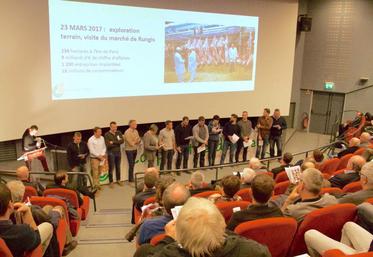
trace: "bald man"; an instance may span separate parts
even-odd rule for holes
[[[16,171],[17,179],[21,181],[25,186],[29,186],[34,187],[37,191],[39,196],[43,195],[43,192],[45,188],[41,185],[41,183],[36,182],[32,182],[30,178],[30,173],[28,168],[26,167],[28,166],[20,166]]]
[[[334,176],[328,181],[330,182],[332,187],[337,187],[342,189],[344,186],[352,182],[359,181],[360,179],[360,173],[361,169],[366,162],[364,158],[362,156],[356,155],[349,159],[346,169],[343,173]]]
[[[361,147],[359,147],[360,143],[360,139],[355,137],[354,137],[350,139],[349,143],[348,148],[338,153],[338,158],[344,157],[343,156],[348,154],[353,153]]]
[[[370,139],[371,141],[371,135],[367,132],[363,132],[360,136],[360,145],[358,146],[363,147],[365,148],[370,146],[371,144]]]

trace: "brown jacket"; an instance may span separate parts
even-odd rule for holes
[[[263,140],[264,136],[265,137],[269,136],[271,127],[272,127],[273,121],[272,117],[268,117],[266,118],[263,116],[258,118],[258,125],[260,125],[263,127],[259,129],[259,134]]]

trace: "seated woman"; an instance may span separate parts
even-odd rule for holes
[[[221,192],[220,193],[211,195],[208,199],[214,203],[220,202],[237,201],[241,201],[242,199],[241,197],[236,195],[236,194],[240,189],[241,183],[240,179],[236,176],[232,175],[222,178],[220,186],[216,189]]]

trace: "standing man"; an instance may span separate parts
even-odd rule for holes
[[[171,120],[167,120],[165,123],[166,127],[161,130],[159,136],[159,147],[162,148],[161,153],[161,159],[160,170],[164,170],[164,167],[167,161],[167,170],[171,170],[172,168],[172,161],[174,153],[174,151],[176,148],[175,134],[173,128],[173,124]]]
[[[124,142],[123,134],[119,131],[117,129],[117,125],[115,121],[111,121],[113,122],[110,122],[110,129],[104,136],[107,149],[108,158],[109,172],[109,177],[110,187],[113,187],[113,169],[115,168],[116,175],[116,179],[117,183],[121,186],[123,186],[123,184],[121,180],[120,181],[121,175],[121,146]]]
[[[137,149],[141,142],[141,139],[137,130],[137,124],[136,120],[130,120],[129,123],[129,128],[125,131],[124,136],[125,146],[125,150],[128,162],[128,181],[133,183],[134,179],[134,170],[135,162],[137,154]],[[119,185],[123,185],[121,182]]]
[[[190,77],[189,82],[193,82],[196,76],[197,62],[197,57],[196,53],[194,49],[194,47],[192,47],[191,49],[190,47],[188,58],[188,70]]]
[[[38,131],[38,126],[34,125],[33,124],[30,128],[26,129],[22,137],[22,147],[24,152],[29,152],[41,148],[42,144],[42,139],[39,137],[37,137]],[[41,163],[43,167],[44,171],[49,171],[48,165],[46,159],[44,152],[41,156],[37,157],[37,158]],[[31,170],[31,166],[32,160],[26,160],[25,163],[28,169]]]
[[[220,118],[218,115],[214,115],[212,120],[209,122],[208,129],[209,133],[208,148],[208,158],[209,166],[213,166],[215,165],[215,161],[216,153],[220,138],[220,134],[222,131],[221,127],[219,122]]]
[[[200,162],[200,167],[204,167],[206,149],[205,149],[201,151],[201,148],[198,151],[199,147],[205,147],[206,148],[208,144],[209,134],[207,125],[205,125],[205,118],[201,115],[198,119],[198,124],[195,125],[192,130],[193,134],[193,147],[194,153],[193,164],[193,168],[197,168],[198,158]]]
[[[183,169],[187,169],[188,168],[189,148],[189,143],[192,136],[192,130],[189,124],[189,119],[186,115],[182,120],[181,124],[179,125],[175,128],[176,148],[177,154],[176,169],[180,169],[182,158],[183,160]]]
[[[280,111],[279,109],[275,109],[272,119],[273,119],[273,123],[271,128],[270,131],[270,156],[273,157],[275,156],[275,144],[277,148],[277,153],[276,155],[277,157],[282,155],[282,131],[287,128],[287,124],[284,118],[280,115]]]
[[[174,55],[174,59],[175,71],[177,76],[178,82],[182,82],[184,81],[185,65],[185,61],[182,56],[181,53],[181,49],[180,47],[176,47],[176,50]]]
[[[234,136],[234,135],[238,137],[239,137],[240,133],[240,129],[237,123],[238,116],[236,114],[232,114],[230,118],[230,121],[225,124],[223,129],[224,141],[220,164],[224,164],[225,158],[229,147],[230,152],[229,159],[229,163],[233,163],[233,159],[235,155],[235,153],[237,146],[237,142],[239,141],[235,141]]]
[[[237,143],[237,149],[235,157],[237,163],[239,160],[239,156],[242,149],[243,147],[243,161],[244,163],[247,159],[247,154],[248,146],[244,147],[244,142],[247,143],[249,142],[250,136],[252,132],[252,123],[248,118],[248,113],[249,112],[245,111],[242,114],[242,119],[236,124],[239,126],[240,130],[240,138],[238,142]]]
[[[67,150],[67,160],[69,165],[72,172],[76,172],[87,173],[86,162],[89,152],[88,146],[86,142],[82,141],[82,136],[80,132],[75,132],[73,138],[73,142],[69,143]],[[85,176],[73,175],[71,182],[76,189],[81,190],[87,188],[87,177]]]
[[[258,130],[257,144],[256,157],[259,158],[264,159],[266,149],[269,143],[270,130],[272,126],[273,120],[269,115],[270,114],[270,110],[269,108],[265,108],[263,112],[263,116],[258,118],[257,126],[256,127]]]
[[[102,136],[102,132],[101,128],[97,127],[94,127],[93,132],[94,134],[89,138],[88,142],[88,146],[90,154],[91,170],[93,179],[94,187],[97,189],[101,189],[99,178],[100,175],[103,170],[106,159],[106,147],[104,137]]]

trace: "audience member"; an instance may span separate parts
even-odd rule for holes
[[[357,216],[357,223],[369,232],[373,234],[373,204],[365,202],[365,203],[360,204],[358,207]]]
[[[367,132],[363,132],[360,136],[360,142],[359,147],[363,147],[366,148],[370,146],[371,144],[370,139],[371,141],[371,135]]]
[[[158,131],[158,126],[155,124],[151,124],[148,131],[144,134],[143,138],[144,142],[144,156],[148,163],[148,168],[153,167],[155,166],[156,154],[159,148],[157,133]]]
[[[287,124],[285,119],[281,116],[280,111],[279,109],[275,109],[274,113],[272,117],[273,122],[271,127],[270,130],[270,136],[269,140],[270,144],[270,156],[273,157],[275,156],[275,145],[277,148],[277,152],[276,156],[278,157],[282,155],[282,131],[287,128]]]
[[[149,167],[148,169],[147,167],[144,173],[144,177],[147,173],[153,173],[158,179],[159,177],[159,172],[158,168],[154,167]],[[145,186],[143,182],[139,182],[136,189],[136,194],[142,192],[143,192]]]
[[[198,151],[199,147],[205,148],[206,149],[208,145],[209,135],[209,133],[207,125],[205,125],[205,118],[201,115],[198,119],[198,123],[193,127],[192,131],[193,135],[193,139],[192,142],[194,154],[193,163],[193,168],[197,168],[198,158],[199,160],[200,167],[204,167],[205,159],[205,154],[206,150]]]
[[[243,210],[233,213],[232,217],[227,226],[227,229],[234,231],[235,227],[244,222],[263,218],[278,217],[284,216],[281,211],[277,206],[269,207],[268,204],[269,199],[272,197],[274,189],[275,184],[273,179],[269,176],[265,174],[259,174],[253,179],[251,187],[252,191],[252,204],[249,205],[247,209]]]
[[[241,184],[240,188],[242,189],[246,188],[250,188],[251,186],[252,181],[256,175],[256,173],[253,169],[249,168],[244,168],[241,174]]]
[[[203,173],[199,171],[196,171],[191,174],[191,178],[189,188],[190,193],[192,196],[198,193],[200,193],[206,191],[211,190],[211,188],[207,186],[206,187],[205,177]]]
[[[11,193],[8,187],[4,184],[0,184],[0,236],[5,242],[14,257],[23,257],[26,251],[30,251],[42,244],[43,254],[48,246],[53,234],[53,226],[49,223],[43,223],[37,226],[32,216],[31,209],[26,205],[22,203],[13,203],[11,199]],[[13,214],[21,219],[23,224],[13,224],[9,217]]]
[[[164,170],[164,166],[165,166],[167,162],[167,169],[170,170],[172,169],[172,161],[173,157],[176,147],[175,134],[173,129],[173,125],[172,121],[168,120],[165,123],[165,128],[164,128],[160,131],[159,138],[159,146],[161,149],[161,157],[160,170]]]
[[[281,160],[280,161],[280,166],[272,169],[271,171],[274,175],[274,177],[276,177],[278,173],[279,173],[285,170],[285,168],[291,167],[292,166],[291,163],[293,159],[293,155],[291,153],[287,152],[283,155],[283,156]]]
[[[168,222],[172,220],[171,210],[176,206],[182,206],[187,200],[190,196],[189,190],[182,183],[175,182],[169,186],[164,192],[162,198],[162,202],[164,207],[166,211],[165,215],[145,220],[139,231],[139,235],[138,242],[140,245],[145,243],[149,243],[152,237],[161,233],[164,233],[164,227]]]
[[[310,168],[316,168],[316,166],[314,162],[310,161],[305,161],[307,162],[303,162],[301,166],[301,170],[303,171]]]
[[[337,200],[334,196],[327,194],[321,195],[320,193],[322,186],[323,182],[323,178],[321,172],[316,169],[308,169],[302,172],[300,184],[294,188],[292,192],[287,198],[285,202],[282,207],[282,210],[285,216],[291,216],[295,218],[298,222],[301,222],[307,214],[316,209],[319,209],[330,205],[337,204]]]
[[[264,159],[267,148],[269,144],[270,130],[272,126],[273,122],[273,118],[269,116],[270,112],[270,109],[266,108],[265,108],[263,112],[263,116],[259,117],[258,120],[256,128],[258,129],[257,148],[256,153],[256,157],[259,158]]]
[[[181,165],[182,162],[183,164],[183,169],[187,169],[188,167],[189,151],[189,144],[193,134],[192,133],[192,129],[190,125],[189,124],[189,118],[185,115],[182,119],[182,121],[175,129],[176,146],[177,158],[176,165],[176,169],[180,169]]]
[[[350,139],[348,147],[344,150],[343,150],[337,154],[338,158],[344,157],[343,156],[348,154],[353,153],[359,149],[360,139],[355,137],[354,137]]]
[[[249,162],[249,163],[248,167],[252,169],[256,172],[267,172],[267,169],[263,166],[261,162],[258,158],[254,157],[252,157]]]
[[[240,189],[240,184],[241,184],[240,180],[237,176],[231,175],[224,177],[221,181],[220,187],[218,187],[219,194],[214,194],[209,197],[209,201],[210,200],[215,203],[217,202],[238,201],[242,201],[241,197],[236,195],[236,194]]]
[[[29,169],[25,166],[20,166],[22,167],[17,168],[16,173],[18,181],[19,180],[26,186],[30,186],[35,188],[36,189],[39,196],[41,196],[43,193],[44,189],[45,189],[41,183],[37,182],[33,182],[31,181]]]
[[[214,166],[215,164],[216,153],[220,138],[220,135],[222,131],[221,127],[219,122],[220,118],[218,115],[214,115],[212,120],[209,122],[208,127],[209,134],[208,147],[208,160],[209,166]]]
[[[155,187],[158,179],[158,175],[156,173],[152,172],[146,172],[144,176],[144,187],[142,192],[136,194],[133,199],[134,208],[135,208],[140,211],[141,211],[141,207],[143,206],[145,200],[155,195],[155,191],[156,191]]]
[[[237,148],[235,156],[236,163],[237,162],[239,161],[239,156],[242,149],[243,147],[243,161],[246,162],[247,158],[248,146],[244,147],[244,142],[247,144],[249,141],[250,137],[252,133],[252,123],[248,118],[248,113],[249,112],[245,111],[242,114],[242,118],[241,120],[237,122],[237,124],[240,130],[240,138],[238,142],[237,143]]]
[[[352,203],[356,205],[358,205],[365,201],[366,199],[371,198],[373,197],[373,162],[367,162],[362,168],[360,174],[360,181],[362,186],[362,190],[354,193],[347,194],[341,198],[339,199],[339,203]]]
[[[238,137],[242,133],[240,132],[240,128],[237,124],[237,121],[238,117],[236,114],[232,114],[229,121],[224,126],[223,130],[224,140],[222,152],[220,162],[220,164],[224,164],[227,151],[228,151],[229,148],[229,163],[233,163],[237,146],[237,142],[239,142],[234,139],[234,136]]]
[[[364,158],[358,155],[355,155],[349,159],[347,166],[343,173],[339,174],[336,175],[330,178],[329,181],[330,182],[332,187],[337,187],[342,189],[344,186],[352,182],[359,181],[360,179],[360,172],[362,167],[366,162]]]
[[[313,151],[312,157],[315,162],[315,168],[319,169],[322,164],[323,164],[324,160],[324,155],[322,151],[318,149],[317,149]],[[306,161],[312,161],[312,159],[308,160]]]
[[[130,120],[129,123],[129,128],[125,131],[124,136],[125,147],[125,151],[128,163],[128,182],[133,182],[134,180],[134,169],[137,153],[138,146],[140,145],[141,141],[141,139],[137,130],[137,124],[136,120]],[[119,182],[119,186],[123,186],[123,182]]]
[[[140,247],[133,256],[138,257],[153,256],[184,257],[200,256],[221,257],[267,257],[271,256],[268,248],[252,240],[245,239],[236,235],[227,235],[225,230],[226,226],[222,215],[215,205],[205,199],[191,197],[181,210],[177,219],[169,222],[165,227],[166,234],[166,238],[160,242],[157,246],[145,245]]]
[[[104,164],[106,160],[106,147],[104,137],[102,136],[102,132],[101,128],[98,127],[94,127],[93,132],[94,133],[89,139],[87,144],[89,149],[90,155],[91,170],[94,187],[97,189],[101,189],[100,183],[99,181],[99,177],[102,172],[104,168]]]

